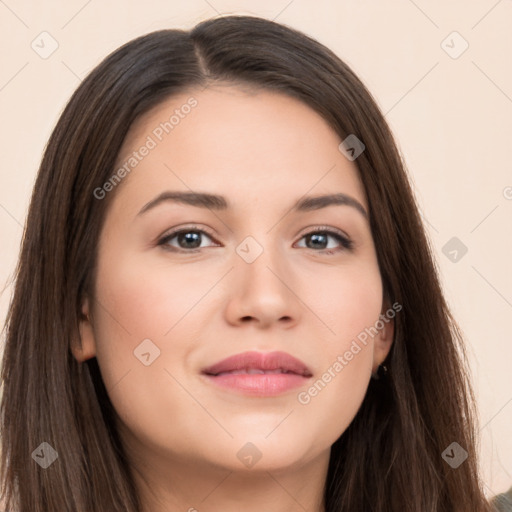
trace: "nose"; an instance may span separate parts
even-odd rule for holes
[[[251,322],[260,328],[268,328],[277,323],[284,328],[290,328],[298,322],[303,312],[303,308],[300,297],[300,288],[297,278],[293,276],[282,255],[277,254],[277,250],[265,249],[255,260],[249,263],[237,255],[235,259],[235,267],[231,273],[231,287],[229,291],[229,299],[226,309],[226,315],[228,322],[234,325],[240,325]]]

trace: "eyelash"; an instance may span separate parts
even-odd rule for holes
[[[200,229],[195,226],[191,226],[170,232],[159,239],[157,245],[169,251],[187,253],[200,251],[200,248],[190,249],[184,249],[167,245],[167,243],[181,233],[196,232],[204,234],[213,240],[214,239],[213,235],[204,229]],[[320,233],[329,235],[336,239],[340,243],[343,248],[333,249],[311,250],[329,255],[332,255],[345,250],[352,251],[353,249],[353,243],[351,240],[337,232],[325,227],[317,227],[302,235],[301,239],[309,235]]]

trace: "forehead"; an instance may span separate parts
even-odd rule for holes
[[[144,195],[146,202],[155,194],[167,189],[194,190],[221,194],[233,198],[230,204],[239,205],[252,200],[263,206],[265,199],[287,204],[305,194],[343,192],[354,196],[366,207],[365,193],[355,163],[348,160],[339,149],[341,138],[317,112],[307,105],[282,93],[229,85],[212,85],[203,90],[195,89],[172,96],[143,115],[131,128],[119,154],[116,167],[121,167],[144,145],[152,148],[132,167],[119,192],[126,188],[122,196]]]

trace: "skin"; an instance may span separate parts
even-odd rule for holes
[[[233,84],[219,84],[172,97],[140,118],[131,128],[117,162],[120,167],[128,155],[142,146],[154,129],[192,96],[199,102],[117,186],[100,235],[95,296],[84,299],[80,345],[72,349],[78,362],[96,356],[108,393],[120,419],[119,427],[146,511],[170,511],[324,511],[323,494],[331,446],[348,427],[362,403],[372,374],[391,349],[394,323],[390,320],[317,395],[304,405],[296,397],[310,386],[349,349],[357,335],[374,324],[390,305],[383,302],[382,281],[368,220],[352,206],[340,205],[299,213],[290,211],[293,203],[302,196],[341,192],[354,197],[368,211],[365,193],[355,165],[337,149],[342,140],[315,111],[295,99],[274,92],[249,90]],[[247,350],[287,352],[306,363],[314,375],[303,386],[273,397],[256,397],[218,388],[204,379],[199,370],[224,358]],[[143,206],[165,190],[209,192],[225,196],[231,206],[225,212],[167,201],[139,216]],[[166,243],[179,252],[167,250],[157,242],[174,228],[191,228],[210,230],[211,234],[200,234],[200,249],[176,237]],[[315,226],[339,230],[355,244],[350,251],[330,235],[316,247],[307,235]],[[148,367],[133,355],[143,339],[151,339],[161,354]],[[247,263],[235,250],[250,235],[264,250],[252,263]],[[236,455],[249,441],[257,447],[262,457],[249,469]]]

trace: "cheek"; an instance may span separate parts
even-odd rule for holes
[[[317,269],[314,275],[311,275],[309,280],[305,280],[302,285],[301,297],[315,315],[315,321],[321,330],[320,339],[325,340],[327,353],[332,348],[340,350],[353,338],[366,328],[373,326],[378,319],[382,306],[382,295],[383,291],[380,273],[376,261],[372,258],[366,258],[346,264],[342,264],[338,268],[328,267]]]
[[[136,415],[141,414],[136,408],[141,407],[149,417],[152,405],[158,411],[156,390],[180,388],[165,370],[169,371],[180,381],[189,368],[190,355],[205,336],[210,317],[222,306],[217,302],[212,306],[209,291],[219,280],[222,270],[205,264],[170,263],[165,257],[149,259],[147,255],[117,250],[102,254],[98,271],[98,287],[97,320],[95,324],[95,334],[98,362],[107,391],[112,389],[111,399],[119,412],[133,410]],[[152,398],[139,403],[133,399],[143,391]],[[122,258],[113,258],[111,254],[123,254]],[[143,362],[151,362],[147,367]]]
[[[308,304],[321,320],[321,333],[316,344],[323,355],[316,377],[311,386],[300,391],[297,396],[297,401],[306,421],[310,423],[313,430],[318,424],[318,418],[322,418],[322,435],[333,443],[350,424],[358,411],[366,393],[373,364],[373,342],[376,331],[375,326],[381,312],[382,302],[382,286],[377,264],[343,267],[336,272],[331,271],[329,279],[318,279],[322,285],[321,289],[313,286],[308,293]]]
[[[211,286],[215,279],[208,279],[209,272],[205,269],[200,272],[195,271],[191,266],[166,263],[164,259],[149,261],[135,255],[112,262],[105,261],[99,272],[98,280],[101,284],[101,295],[105,308],[111,315],[106,320],[112,329],[124,331],[125,337],[129,331],[131,340],[150,338],[161,339],[172,330],[181,328],[180,322],[189,323],[190,315],[194,316],[194,309]]]
[[[201,328],[197,317],[204,315],[200,300],[216,280],[198,276],[196,272],[185,272],[182,267],[161,264],[157,262],[150,263],[135,255],[113,260],[105,254],[98,269],[98,297],[94,328],[98,362],[108,395],[119,417],[134,432],[149,443],[153,439],[169,438],[168,425],[172,419],[166,411],[184,411],[190,408],[190,398],[180,387],[179,382],[183,382],[183,372],[179,365],[187,360],[200,335]],[[186,434],[176,429],[174,444],[179,443],[179,436]]]

